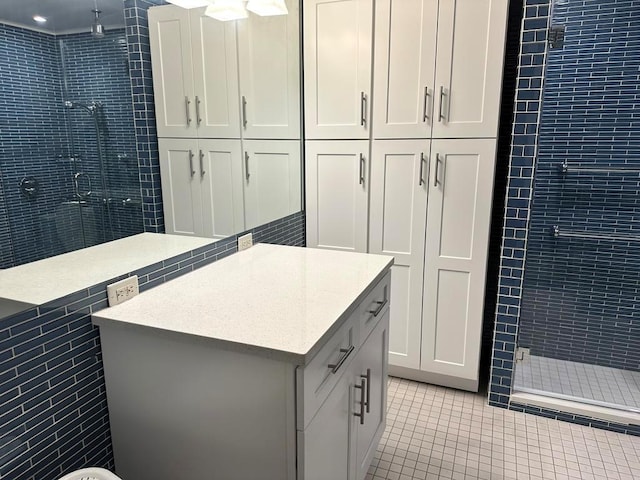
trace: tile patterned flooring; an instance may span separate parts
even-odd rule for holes
[[[530,356],[526,362],[517,364],[514,380],[514,389],[523,388],[560,394],[581,399],[587,399],[621,407],[625,406],[640,410],[640,372],[636,372],[600,366],[536,356]]]
[[[640,479],[640,437],[635,437],[488,406],[486,396],[390,377],[388,392],[388,410],[387,427],[365,480],[466,479],[504,480],[575,479],[595,480],[606,479],[626,480]]]

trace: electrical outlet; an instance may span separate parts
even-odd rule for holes
[[[115,306],[139,294],[139,287],[137,274],[135,275],[109,285],[108,284],[107,289],[109,306]]]
[[[252,236],[252,235],[253,234],[249,233],[238,238],[238,251],[242,251],[247,249],[251,247],[253,245]]]

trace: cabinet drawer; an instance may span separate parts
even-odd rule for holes
[[[298,428],[303,429],[310,422],[333,388],[342,376],[355,356],[359,347],[358,341],[357,324],[353,315],[329,340],[304,369],[298,369],[298,390],[303,396],[297,397],[305,400],[298,405]]]
[[[366,297],[358,309],[358,316],[360,343],[364,343],[369,335],[389,308],[391,271],[382,278],[371,292]]]

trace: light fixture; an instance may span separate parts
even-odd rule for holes
[[[206,10],[205,15],[221,21],[228,21],[248,18],[248,13],[243,0],[213,0]]]
[[[178,6],[187,9],[197,8],[207,6],[211,4],[211,0],[167,0],[167,2]]]
[[[91,35],[96,38],[100,38],[104,37],[105,32],[104,31],[104,26],[100,22],[99,16],[101,11],[96,9],[91,11],[95,14],[94,22],[91,27]]]
[[[249,0],[246,9],[258,15],[263,16],[285,15],[288,14],[288,11],[284,0]]]
[[[33,15],[33,20],[38,23],[46,23],[47,21],[48,20],[44,17],[39,15],[35,15],[34,17]]]

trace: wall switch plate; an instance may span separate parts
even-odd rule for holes
[[[139,287],[137,274],[109,285],[107,287],[108,298],[109,306],[115,306],[139,294]]]
[[[238,251],[242,251],[247,249],[251,247],[253,244],[252,238],[252,234],[248,232],[248,234],[238,237]]]

